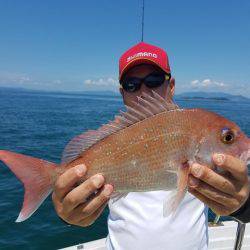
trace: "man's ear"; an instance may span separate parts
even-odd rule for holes
[[[170,91],[170,93],[173,98],[175,91],[175,80],[172,76],[169,83]]]

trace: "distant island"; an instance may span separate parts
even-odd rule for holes
[[[205,100],[224,101],[245,102],[250,102],[250,99],[241,95],[233,95],[221,92],[186,92],[179,94],[175,95],[175,99],[178,100]],[[105,96],[109,96],[120,97],[120,94],[117,92],[108,90],[104,91],[63,91],[57,90],[57,91],[35,90],[22,88],[0,87],[0,92],[21,92],[38,93],[42,94],[43,93],[50,94],[82,95],[86,95]]]
[[[198,99],[199,100],[200,99],[204,99],[208,100],[206,99],[213,100],[224,100],[224,101],[228,100],[229,102],[230,99],[226,97],[200,97],[196,96],[198,97],[185,97],[181,99],[187,99],[185,100],[189,99],[193,99],[191,100]]]
[[[231,101],[250,102],[250,99],[241,95],[233,95],[221,92],[184,92],[186,93],[182,93],[175,96],[176,99],[187,100],[201,99],[201,100],[205,99],[206,100],[225,101]]]

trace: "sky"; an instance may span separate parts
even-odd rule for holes
[[[72,1],[58,0],[48,1],[28,0],[24,1],[14,0],[0,0],[0,86],[26,88],[39,90],[74,91],[97,90],[108,90],[117,91],[119,86],[118,79],[118,64],[119,58],[123,52],[140,41],[141,37],[141,12],[142,0],[93,0],[89,1],[77,0]],[[144,41],[163,48],[168,52],[172,74],[176,81],[176,92],[180,93],[188,91],[218,91],[250,97],[250,1],[246,0],[236,1],[225,0],[195,1],[187,1],[145,0],[145,22]]]

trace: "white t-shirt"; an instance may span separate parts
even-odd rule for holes
[[[178,208],[175,216],[163,217],[163,203],[171,191],[153,191],[151,192],[130,192],[127,196],[120,199],[115,202],[109,201],[110,214],[108,218],[108,226],[109,234],[106,241],[106,245],[108,249],[123,250],[206,250],[208,247],[208,227],[207,216],[208,210],[206,206],[192,195],[187,193]]]

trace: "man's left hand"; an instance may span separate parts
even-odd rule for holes
[[[231,155],[214,154],[212,158],[215,165],[224,170],[221,174],[205,166],[195,163],[190,166],[190,171],[188,187],[189,192],[191,193],[203,202],[214,211],[217,215],[229,215],[236,211],[245,203],[248,198],[249,194],[249,184],[247,172],[247,167],[242,161],[237,158],[230,156]]]

